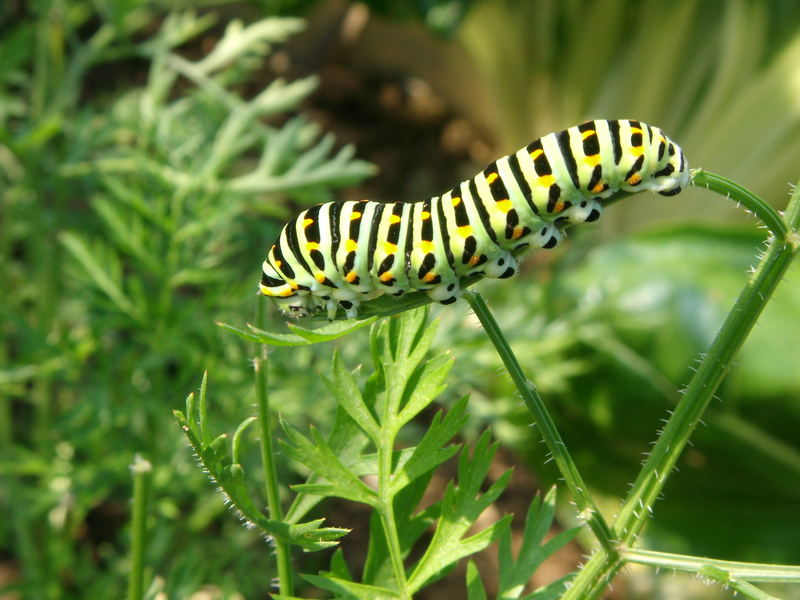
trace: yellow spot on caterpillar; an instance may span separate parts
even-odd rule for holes
[[[468,264],[471,266],[476,266],[478,263],[480,259],[480,257],[478,256],[472,256],[469,261]]]
[[[564,210],[565,202],[558,200],[554,206],[554,211],[555,213],[559,213]]]
[[[421,248],[424,253],[428,253],[432,252],[434,248],[434,244],[432,241],[424,240],[421,243]]]
[[[421,214],[422,219],[425,220],[429,219],[431,215],[431,213],[427,211],[423,211]]]
[[[394,278],[391,272],[389,271],[388,271],[380,275],[379,279],[383,282],[387,282],[393,279],[395,279]]]
[[[276,267],[280,269],[282,267],[283,263],[283,261],[279,260],[277,260],[275,264],[276,264]]]
[[[638,127],[631,127],[630,130],[633,133],[642,133],[642,129]]]
[[[544,187],[549,187],[555,183],[555,177],[551,174],[549,175],[545,175],[538,177],[538,184]]]
[[[345,245],[346,251],[349,252],[356,251],[358,247],[356,240],[348,239]]]
[[[394,224],[400,223],[402,219],[399,215],[392,214],[389,219],[389,223],[393,225]]]
[[[291,280],[287,282],[291,290],[296,290],[300,287],[298,285],[295,281],[291,281]]]
[[[357,211],[353,211],[350,216],[350,219],[351,221],[360,219],[362,215],[362,213]]]
[[[429,283],[433,281],[436,277],[436,274],[432,272],[428,272],[422,279],[423,282]]]
[[[596,131],[594,130],[588,130],[582,133],[582,139],[586,140],[585,139],[591,136],[596,135]]]
[[[531,159],[536,160],[539,156],[543,154],[543,150],[541,149],[537,149],[530,153]]]
[[[462,197],[456,196],[452,198],[452,204],[454,207],[461,203],[462,199],[460,198]]]
[[[500,211],[504,213],[508,213],[512,209],[513,205],[512,201],[509,199],[505,199],[498,201],[494,204]]]
[[[491,185],[495,181],[497,180],[499,176],[497,172],[493,172],[486,176],[486,179],[487,183]]]
[[[355,271],[350,271],[345,277],[345,281],[349,283],[352,283],[357,277],[357,275]]]
[[[293,291],[290,289],[284,289],[277,291],[266,287],[260,284],[260,289],[263,295],[271,297],[288,297],[294,295]]]
[[[635,185],[641,182],[642,178],[640,174],[639,173],[635,173],[632,175],[627,179],[627,183],[630,185]]]
[[[638,157],[642,155],[644,151],[644,150],[643,146],[632,146],[630,150],[631,154],[634,156]]]
[[[309,218],[305,218],[303,222],[303,228],[306,228],[314,223],[314,220]]]
[[[397,245],[387,241],[388,242],[384,242],[384,250],[386,254],[393,254],[397,249]]]
[[[458,232],[461,236],[466,238],[467,237],[471,234],[473,230],[472,226],[468,225],[458,227]]]
[[[322,273],[319,273],[315,275],[315,279],[320,283],[322,283],[326,280],[326,276]]]
[[[586,164],[593,167],[600,163],[600,156],[599,154],[595,154],[593,155],[589,155],[585,156],[584,161]]]
[[[307,242],[306,247],[307,251],[317,250],[319,247],[319,243],[315,242]]]
[[[522,237],[524,231],[523,228],[519,227],[515,227],[511,238],[512,240],[516,240]]]
[[[602,192],[605,188],[605,184],[602,181],[597,183],[595,187],[594,187],[590,190],[593,194],[597,194]]]

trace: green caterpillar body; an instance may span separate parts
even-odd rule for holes
[[[341,305],[348,317],[356,316],[360,302],[385,294],[400,296],[411,290],[425,290],[432,299],[443,304],[454,303],[461,293],[460,280],[477,272],[493,278],[507,278],[517,273],[516,255],[528,248],[554,248],[563,237],[561,228],[568,223],[595,221],[601,214],[603,201],[619,191],[634,192],[649,190],[667,196],[675,195],[690,182],[689,168],[681,149],[658,128],[633,120],[595,120],[540,138],[513,154],[496,160],[473,178],[436,197],[412,203],[381,203],[369,201],[330,202],[312,207],[286,223],[264,262],[259,292],[274,299],[281,310],[298,317],[324,311],[334,320]]]

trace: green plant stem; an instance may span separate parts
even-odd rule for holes
[[[397,526],[394,515],[393,498],[391,494],[391,481],[394,440],[390,439],[379,448],[379,461],[378,466],[380,513],[393,571],[401,598],[408,598],[407,581],[402,555],[402,551],[397,531]]]
[[[281,521],[283,516],[280,500],[277,472],[272,444],[272,435],[270,423],[269,403],[267,381],[267,346],[262,344],[256,344],[254,364],[258,418],[260,430],[260,447],[265,483],[265,487],[269,516],[272,520]],[[274,537],[276,560],[280,594],[286,596],[293,596],[293,583],[289,545],[283,540]],[[263,296],[259,296],[256,305],[256,324],[262,329],[264,318]]]
[[[779,241],[785,239],[789,231],[786,224],[781,218],[780,214],[761,198],[742,186],[728,179],[710,172],[699,169],[692,173],[692,184],[698,187],[703,187],[734,200],[756,214]]]
[[[647,521],[653,506],[676,462],[747,336],[800,248],[800,188],[795,188],[784,217],[787,234],[783,239],[773,238],[753,275],[741,293],[692,379],[683,397],[667,422],[622,507],[614,525],[614,533],[620,541],[622,550],[633,544]],[[563,598],[585,600],[598,597],[623,563],[621,555],[598,551],[585,565]],[[737,185],[725,185],[725,193],[735,200],[743,200],[737,197]]]
[[[475,292],[465,292],[464,297],[472,308],[495,347],[528,409],[532,414],[551,453],[572,495],[581,516],[590,527],[607,555],[617,556],[616,547],[611,530],[589,495],[588,490],[542,399],[533,383],[526,378],[515,356],[483,298]]]
[[[146,545],[146,525],[148,510],[148,500],[152,467],[150,462],[137,455],[131,465],[134,481],[132,522],[131,526],[132,538],[129,579],[128,584],[128,600],[140,600],[143,596],[144,568],[144,552]]]
[[[787,583],[800,583],[800,566],[752,563],[722,560],[637,549],[628,549],[621,553],[624,561],[689,572],[703,573],[704,568],[711,566],[724,571],[732,576],[752,581]]]

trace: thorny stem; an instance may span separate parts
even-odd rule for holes
[[[668,420],[621,509],[614,525],[614,534],[619,540],[622,551],[633,544],[647,521],[650,512],[676,462],[747,336],[800,249],[800,188],[795,188],[783,219],[783,230],[787,233],[772,238],[757,268],[738,298],[674,412]],[[587,562],[563,598],[585,600],[598,597],[624,562],[624,555],[607,553],[602,548]],[[738,196],[740,187],[714,174],[713,179],[717,184],[709,189],[719,191],[749,207],[765,204],[760,198],[757,204]],[[701,184],[706,185],[712,174],[705,173]],[[747,196],[756,197],[750,191]]]
[[[277,472],[272,445],[272,434],[270,425],[269,401],[267,383],[267,346],[262,344],[257,344],[254,362],[257,408],[260,433],[260,448],[265,477],[265,488],[270,520],[281,521],[283,516],[280,500]],[[282,596],[293,596],[293,583],[289,545],[285,541],[274,537],[279,590]],[[264,311],[260,295],[256,305],[256,323],[259,328],[263,328]]]
[[[791,583],[800,582],[800,566],[750,563],[744,562],[721,560],[636,549],[631,549],[623,552],[623,558],[629,562],[690,572],[702,573],[709,566],[722,570],[732,576],[752,581]]]
[[[468,291],[463,295],[480,321],[486,333],[496,348],[523,400],[530,411],[572,495],[581,516],[588,523],[601,545],[606,555],[617,556],[615,544],[611,530],[591,498],[587,488],[543,401],[534,384],[526,378],[515,356],[483,298],[477,293]]]

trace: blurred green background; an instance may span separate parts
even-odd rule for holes
[[[661,127],[683,147],[691,163],[735,179],[781,209],[800,174],[800,4],[792,0],[558,1],[465,0],[180,2],[131,0],[9,0],[0,5],[0,567],[0,598],[120,598],[129,562],[130,463],[138,452],[154,464],[154,480],[147,556],[151,598],[263,598],[274,573],[270,548],[231,514],[195,464],[171,415],[208,369],[213,421],[226,432],[253,411],[249,347],[214,324],[252,321],[260,262],[285,218],[308,205],[332,199],[416,200],[436,193],[534,138],[590,118],[637,118]],[[610,208],[598,224],[575,229],[556,251],[529,256],[516,280],[480,284],[530,377],[536,381],[599,504],[612,516],[658,429],[737,294],[766,237],[754,218],[718,196],[692,189],[673,199],[643,194]],[[796,266],[769,306],[657,506],[643,540],[652,549],[750,561],[800,563],[800,275]],[[512,463],[533,482],[510,507],[558,479],[493,350],[463,303],[432,311],[444,320],[436,344],[453,352],[457,362],[443,404],[470,393],[472,418],[466,439],[490,424]],[[314,373],[328,369],[329,346],[271,351],[272,404],[297,427],[312,419],[324,431],[335,408]],[[623,572],[608,598],[728,598],[730,592],[641,570]],[[325,507],[331,525],[357,528],[345,543],[357,546],[364,516],[342,503]],[[337,343],[348,365],[361,363],[368,334],[362,330]],[[300,571],[324,567],[325,554],[298,556]],[[583,550],[575,546],[551,572],[573,569]],[[282,466],[287,484],[301,477],[287,464]],[[781,597],[800,598],[798,589],[774,588]],[[562,525],[574,519],[570,504],[563,502]],[[272,310],[270,328],[282,326]]]

